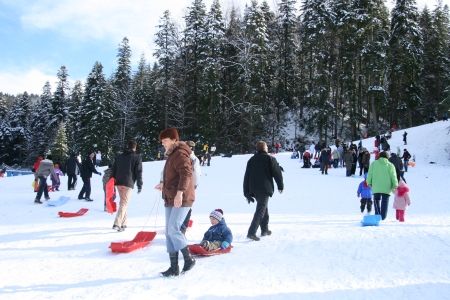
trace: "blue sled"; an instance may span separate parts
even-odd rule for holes
[[[363,218],[362,222],[361,220],[362,226],[379,226],[379,222],[381,221],[381,215],[365,215]]]
[[[66,203],[70,200],[70,197],[65,196],[61,196],[56,200],[51,200],[47,202],[47,206],[52,206],[52,207],[64,205]]]

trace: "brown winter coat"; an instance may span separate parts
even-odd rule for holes
[[[191,150],[187,144],[183,142],[177,142],[166,154],[168,155],[163,172],[163,187],[162,191],[166,207],[174,207],[174,199],[178,191],[183,191],[182,204],[183,207],[191,207],[195,199],[195,192],[193,176],[193,169],[190,156]]]

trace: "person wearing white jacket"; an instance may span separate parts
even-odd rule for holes
[[[194,185],[195,189],[197,188],[201,174],[201,170],[200,163],[198,158],[195,154],[194,151],[196,143],[192,141],[187,141],[186,144],[190,147],[192,151],[190,155],[191,160],[193,168]],[[184,234],[186,231],[188,226],[192,211],[192,209],[190,209],[181,227],[181,230]]]

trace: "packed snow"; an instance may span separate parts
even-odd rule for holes
[[[164,161],[144,162],[144,185],[141,195],[134,190],[128,212],[128,229],[120,233],[112,230],[114,216],[103,211],[103,193],[100,176],[93,174],[93,202],[79,201],[76,196],[81,188],[80,177],[76,191],[67,191],[67,177],[62,177],[61,191],[50,193],[52,200],[68,195],[71,199],[59,208],[33,204],[35,195],[31,186],[33,175],[1,178],[0,245],[0,299],[258,299],[450,299],[450,123],[441,121],[408,129],[408,145],[403,147],[402,136],[404,130],[397,130],[389,142],[393,150],[406,148],[415,156],[416,166],[409,169],[405,177],[410,188],[411,206],[407,208],[404,223],[396,222],[392,195],[387,218],[377,227],[361,227],[361,217],[356,190],[363,177],[345,177],[345,168],[329,169],[329,175],[323,175],[316,169],[301,169],[302,164],[287,152],[274,155],[284,169],[285,190],[280,195],[277,191],[269,203],[271,236],[262,237],[258,242],[246,239],[247,232],[256,204],[249,205],[242,194],[242,184],[246,163],[252,155],[236,155],[231,158],[213,157],[210,167],[203,167],[192,216],[193,226],[186,233],[189,243],[198,243],[209,226],[209,212],[217,208],[223,209],[225,219],[234,236],[232,253],[198,259],[194,269],[176,278],[162,278],[160,272],[168,269],[169,261],[165,248],[163,201],[154,187],[158,182]],[[111,242],[131,240],[140,231],[157,231],[156,238],[145,248],[126,254],[115,254],[108,248]],[[58,218],[58,211],[75,211],[88,207],[88,214],[77,218]],[[363,140],[363,147],[373,149],[374,137]]]

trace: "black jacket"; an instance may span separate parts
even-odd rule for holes
[[[92,173],[95,173],[100,175],[101,173],[96,170],[92,160],[91,160],[89,156],[87,156],[83,161],[81,165],[80,176],[83,178],[90,178],[92,177]]]
[[[136,181],[138,189],[142,189],[143,182],[142,181],[142,160],[141,155],[134,152],[130,150],[125,150],[123,153],[116,157],[113,167],[113,171],[112,175],[115,179],[115,185],[127,186],[128,187],[133,188]]]
[[[274,192],[274,186],[273,179],[275,179],[279,191],[284,189],[283,180],[281,169],[276,159],[265,152],[256,152],[256,154],[248,161],[244,177],[243,188],[244,196],[247,197],[251,196],[254,197],[258,195],[261,196],[272,196]]]
[[[77,171],[76,173],[77,168],[77,166],[79,171],[81,169],[81,165],[78,161],[75,156],[72,156],[67,160],[66,165],[66,173],[69,175],[76,175]]]

